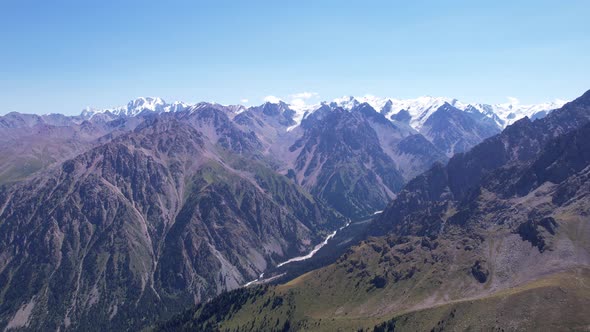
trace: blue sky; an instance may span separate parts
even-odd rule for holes
[[[348,95],[372,95],[411,98],[425,95],[455,97],[467,102],[504,102],[510,96],[519,98],[522,103],[536,103],[560,98],[571,99],[590,89],[590,1],[316,1],[58,1],[3,0],[0,6],[0,114],[15,111],[34,113],[58,112],[77,115],[84,106],[108,107],[120,105],[137,96],[159,96],[168,101],[214,101],[229,104],[248,98],[250,104],[259,104],[267,94],[283,98],[296,93],[315,92],[322,101]]]

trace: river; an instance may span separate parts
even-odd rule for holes
[[[313,257],[319,251],[325,246],[326,246],[331,239],[335,237],[338,232],[341,231],[351,225],[351,220],[346,225],[342,226],[326,237],[323,241],[315,246],[308,254],[301,256],[295,257],[280,263],[273,268],[278,268],[290,263],[302,261],[307,260]],[[262,273],[258,278],[247,283],[241,287],[246,287],[252,285],[252,284],[263,283],[276,278],[276,276],[267,279],[263,279],[265,273]],[[364,219],[368,220],[374,218],[374,216],[381,214],[384,211],[380,210],[373,213],[373,214]],[[356,222],[357,226],[360,222]]]
[[[324,241],[315,246],[313,250],[304,256],[300,256],[292,258],[286,261],[280,263],[276,265],[277,268],[290,263],[300,261],[306,260],[312,257],[323,247],[327,244],[329,240],[333,238],[337,233],[337,232],[342,230],[347,227],[351,224],[350,220],[347,224],[341,227],[330,234],[324,239]],[[247,283],[241,287],[246,287],[256,283],[262,283],[269,280],[263,279],[264,273],[262,273],[258,278]],[[275,277],[269,278],[270,279],[277,278]]]

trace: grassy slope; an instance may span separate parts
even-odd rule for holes
[[[333,310],[342,309],[333,303],[320,303],[318,298],[308,297],[304,293],[288,287],[281,287],[256,300],[253,305],[247,305],[240,311],[221,324],[219,328],[232,330],[245,327],[249,330],[280,328],[284,326],[287,316],[292,329],[322,331],[351,330],[365,329],[370,330],[384,322],[394,322],[397,330],[419,331],[438,330],[544,330],[586,330],[590,325],[590,317],[586,309],[590,304],[590,269],[574,269],[569,271],[553,274],[523,285],[501,291],[479,298],[461,300],[417,310],[397,312],[392,315],[379,315],[376,310],[375,316],[368,315],[364,317],[344,314],[334,314]],[[282,304],[273,308],[277,298],[282,298]],[[342,296],[343,302],[349,302],[351,298]]]
[[[310,272],[283,285],[271,286],[228,314],[208,320],[215,328],[248,331],[282,329],[287,321],[292,330],[317,330],[322,331],[372,329],[377,325],[395,319],[396,328],[403,330],[429,330],[443,327],[448,330],[491,329],[505,330],[526,329],[538,330],[548,326],[552,330],[575,329],[590,325],[590,316],[587,309],[590,302],[590,273],[588,261],[590,225],[580,212],[587,207],[572,205],[553,211],[560,225],[557,235],[549,241],[551,248],[542,253],[509,229],[499,226],[462,232],[460,227],[447,229],[446,235],[435,239],[416,237],[380,237],[364,241],[341,257],[335,264]],[[485,282],[479,283],[470,272],[476,260],[481,260],[489,270],[489,276]],[[384,284],[379,284],[379,276],[386,280]],[[200,317],[199,309],[192,317]],[[256,288],[243,292],[257,292]]]
[[[576,330],[588,330],[590,326],[590,320],[588,308],[590,304],[590,269],[584,268],[553,274],[523,285],[498,292],[486,297],[469,300],[463,300],[421,310],[400,314],[388,322],[390,326],[394,323],[396,330],[488,330],[507,331],[518,330],[541,331]]]
[[[590,268],[575,268],[570,270],[548,275],[527,283],[477,298],[464,299],[420,309],[398,312],[393,314],[358,317],[343,315],[331,315],[326,310],[332,305],[328,304],[322,310],[316,311],[320,306],[317,299],[310,298],[304,303],[299,292],[295,291],[292,284],[286,287],[250,289],[229,294],[228,303],[241,303],[227,306],[227,310],[218,318],[219,308],[215,308],[214,318],[201,325],[182,324],[184,330],[260,331],[282,330],[286,325],[293,330],[334,331],[385,331],[394,326],[396,331],[437,331],[448,330],[477,331],[484,330],[503,331],[526,330],[542,331],[575,330],[586,331],[590,325],[590,317],[586,309],[590,304]],[[168,326],[168,330],[180,330],[179,326]],[[223,321],[218,326],[212,322],[219,318]],[[202,306],[198,314],[204,311]]]

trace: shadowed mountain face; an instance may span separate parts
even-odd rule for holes
[[[408,178],[437,160],[445,158],[427,140],[415,138],[417,134],[410,128],[400,125],[399,127],[386,119],[367,104],[362,104],[349,111],[340,108],[332,109],[327,107],[315,112],[304,120],[301,126],[305,133],[290,147],[290,151],[296,158],[289,173],[298,183],[323,199],[346,216],[363,217],[383,208],[396,194]]]
[[[361,114],[349,112],[342,109],[332,110],[322,121],[312,124],[306,131],[303,137],[293,144],[290,149],[298,155],[294,168],[295,177],[299,183],[321,197],[347,215],[358,216],[367,215],[382,207],[394,196],[394,192],[401,188],[403,179],[392,159],[384,152],[379,143],[378,136],[369,123]]]
[[[425,121],[424,125],[420,128],[420,132],[436,146],[440,150],[444,152],[448,157],[452,157],[454,154],[467,151],[485,139],[496,134],[501,130],[492,119],[474,110],[473,112],[468,112],[462,111],[454,107],[447,103],[440,107]]]
[[[283,102],[280,102],[276,104],[267,102],[260,106],[250,108],[236,116],[236,122],[240,124],[254,124],[256,123],[262,126],[265,124],[270,124],[273,128],[288,127],[297,123],[293,119],[295,112],[289,108],[289,106]]]
[[[334,263],[280,285],[248,288],[229,293],[159,326],[159,330],[179,330],[193,328],[264,330],[287,327],[293,330],[362,330],[366,331],[467,329],[532,330],[550,326],[558,330],[573,330],[590,325],[585,308],[590,302],[590,156],[590,92],[538,121],[521,120],[463,154],[455,155],[446,166],[439,164],[408,183],[387,208],[368,228],[372,236],[354,246]]]
[[[268,265],[300,253],[319,241],[324,231],[345,223],[343,219],[307,194],[285,177],[274,172],[261,162],[225,152],[235,150],[242,152],[253,142],[247,135],[232,137],[231,130],[219,125],[223,143],[213,145],[204,134],[169,115],[147,120],[132,132],[86,152],[39,177],[3,189],[0,195],[0,246],[1,314],[3,325],[24,326],[34,329],[52,329],[63,328],[90,329],[142,325],[158,316],[162,317],[256,278]],[[21,309],[27,311],[24,316],[16,314]]]
[[[196,129],[205,136],[213,143],[219,145],[232,153],[257,157],[261,157],[262,144],[256,135],[252,132],[247,133],[240,130],[227,114],[232,114],[228,109],[221,106],[203,103],[203,104],[190,108],[185,112],[180,112],[170,115],[179,121],[192,125]]]
[[[322,199],[345,216],[354,218],[363,217],[383,208],[394,196],[405,182],[425,170],[436,161],[445,160],[445,156],[427,140],[406,124],[388,120],[366,103],[359,104],[349,111],[326,103],[315,111],[298,115],[284,103],[275,104],[267,103],[259,107],[252,107],[235,116],[233,120],[243,131],[253,133],[261,140],[263,154],[272,160],[279,172],[286,175],[315,195]],[[295,116],[304,116],[298,127],[293,120]]]

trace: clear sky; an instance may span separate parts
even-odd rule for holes
[[[0,0],[0,114],[11,112],[78,114],[84,106],[106,107],[121,105],[138,96],[159,96],[168,101],[180,100],[188,102],[209,101],[231,104],[247,99],[249,104],[259,104],[269,94],[288,100],[290,94],[316,92],[319,99],[327,100],[346,95],[372,95],[409,98],[425,95],[454,97],[467,102],[503,103],[509,96],[519,98],[523,104],[574,98],[590,88],[590,0],[440,1],[330,1],[170,1],[57,1]]]

